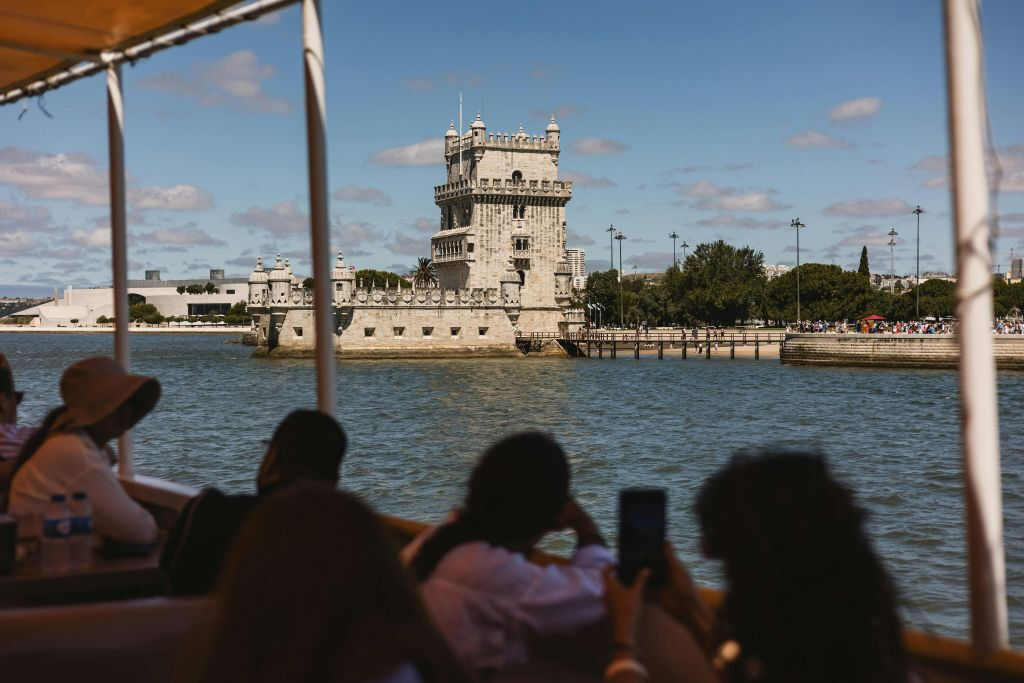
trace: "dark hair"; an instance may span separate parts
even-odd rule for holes
[[[494,444],[485,452],[472,473],[464,508],[454,522],[442,526],[422,545],[412,561],[413,574],[421,581],[426,580],[449,551],[464,543],[481,540],[497,546],[506,546],[521,543],[554,528],[568,497],[570,473],[565,454],[551,436],[538,432],[524,432],[507,437]]]
[[[740,658],[730,666],[728,680],[791,681],[905,682],[906,660],[902,642],[894,588],[863,529],[864,512],[855,502],[851,492],[832,478],[821,455],[781,452],[737,457],[705,483],[695,503],[707,555],[723,561],[728,586],[720,615],[718,641],[734,640],[740,644]]]
[[[469,681],[429,619],[411,579],[375,514],[352,495],[324,487],[299,485],[280,494],[262,499],[247,521],[232,549],[220,578],[218,593],[223,602],[223,612],[204,678],[208,681],[331,681],[337,683],[354,683],[383,677],[405,663],[413,665],[426,683]]]
[[[51,410],[44,418],[41,424],[29,437],[23,445],[6,480],[6,489],[0,493],[8,494],[16,474],[31,458],[49,437],[55,433],[53,428],[54,424],[68,408],[63,405]],[[9,496],[0,496],[8,499],[5,505],[9,504]]]
[[[268,475],[272,483],[300,480],[324,482],[333,485],[338,481],[340,465],[347,446],[347,440],[344,431],[334,418],[322,412],[309,410],[295,410],[280,423],[275,431],[266,455],[260,475]],[[263,493],[265,482],[261,481],[259,487]]]

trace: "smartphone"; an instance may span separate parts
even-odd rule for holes
[[[619,528],[618,577],[624,585],[631,585],[641,569],[646,567],[651,569],[648,585],[659,586],[665,583],[667,571],[663,549],[666,527],[666,495],[664,489],[646,488],[642,489],[628,489],[621,492],[619,500]]]

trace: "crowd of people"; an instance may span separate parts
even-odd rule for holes
[[[721,563],[726,584],[723,600],[716,610],[706,603],[670,544],[664,545],[665,579],[652,586],[646,569],[628,586],[615,573],[616,558],[597,524],[572,495],[570,460],[552,435],[536,432],[515,433],[489,445],[470,472],[466,494],[445,519],[400,548],[378,516],[355,496],[337,489],[348,440],[340,425],[326,414],[298,409],[278,425],[256,476],[256,495],[226,495],[210,488],[189,501],[168,533],[161,558],[173,595],[208,594],[221,605],[221,617],[209,651],[204,680],[406,683],[514,680],[701,681],[907,681],[908,673],[893,585],[864,531],[864,514],[851,492],[834,479],[820,455],[784,451],[738,456],[703,484],[694,507],[703,555]],[[93,504],[97,534],[124,543],[151,543],[158,537],[154,518],[128,496],[118,483],[108,443],[142,419],[160,400],[158,380],[127,373],[111,358],[90,358],[70,365],[60,380],[61,404],[37,428],[15,428],[18,394],[9,365],[0,356],[0,451],[8,471],[0,479],[1,507],[22,521],[40,513],[53,492],[85,491]],[[566,562],[536,555],[537,546],[550,532],[572,530],[577,548]]]
[[[854,323],[848,321],[806,320],[786,325],[786,333],[830,333],[843,334],[852,333],[875,334],[949,334],[954,332],[953,320],[895,321],[890,322],[883,319],[869,319],[865,318]]]

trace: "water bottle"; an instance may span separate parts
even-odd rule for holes
[[[85,492],[77,491],[72,494],[72,500],[69,506],[71,516],[70,531],[70,564],[73,569],[80,569],[88,567],[91,563],[92,557],[92,532],[93,528],[92,509]]]
[[[65,503],[66,499],[65,494],[53,494],[50,502],[44,511],[41,544],[41,568],[44,573],[60,573],[68,570],[70,563],[70,544],[69,540],[71,524],[70,513]]]

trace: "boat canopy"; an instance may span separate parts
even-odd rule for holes
[[[31,95],[49,88],[48,79],[83,62],[102,63],[104,54],[120,50],[217,12],[238,2],[234,0],[92,0],[84,3],[80,0],[4,0],[0,5],[0,101],[4,101],[17,90]]]

